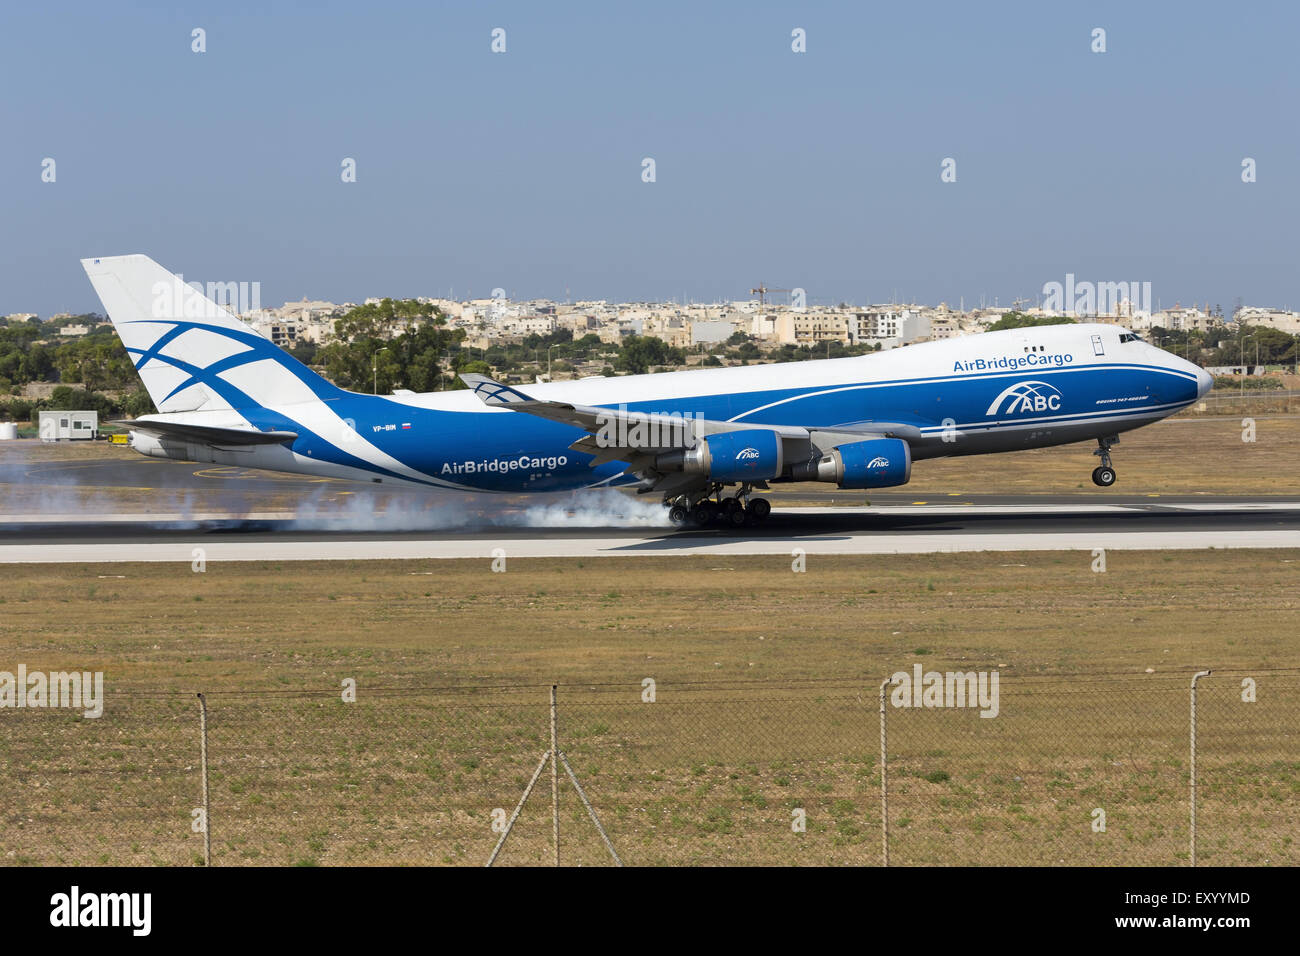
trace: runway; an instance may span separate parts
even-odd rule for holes
[[[223,513],[246,513],[260,510],[269,495],[290,496],[303,501],[341,495],[372,494],[421,500],[429,498],[429,489],[396,484],[368,485],[325,478],[259,471],[226,466],[147,458],[123,451],[114,457],[80,460],[0,461],[0,493],[8,485],[16,489],[37,482],[56,498],[63,489],[95,492],[146,491],[155,493],[164,504],[174,504],[186,496],[218,499]],[[1064,505],[1117,505],[1138,506],[1154,502],[1162,504],[1271,502],[1300,504],[1297,495],[1237,497],[1233,496],[1133,494],[1114,489],[1061,494],[990,494],[954,492],[926,493],[914,490],[852,491],[806,484],[787,489],[778,486],[770,495],[776,508],[786,499],[826,506],[860,506],[868,498],[873,506],[954,505],[981,507]],[[457,494],[454,499],[473,510],[526,502],[528,498],[496,495]],[[0,512],[0,524],[7,519]]]
[[[256,513],[237,518],[221,515],[118,515],[103,521],[85,521],[74,515],[0,517],[0,563],[190,562],[199,556],[208,561],[270,561],[403,559],[580,558],[682,555],[790,555],[800,548],[807,555],[919,554],[941,552],[1125,549],[1300,548],[1300,501],[1218,499],[1176,503],[1098,504],[1026,502],[998,506],[954,505],[873,507],[869,509],[809,508],[777,510],[764,525],[739,529],[675,529],[668,527],[581,527],[561,521],[541,528],[520,524],[520,514],[504,510],[498,524],[470,521],[462,526],[404,530],[360,529],[346,520],[309,524],[285,513]]]
[[[436,493],[404,486],[366,484],[155,459],[105,449],[102,457],[45,459],[36,448],[13,448],[0,464],[0,563],[192,562],[197,548],[206,560],[487,559],[494,554],[540,558],[702,554],[713,555],[870,554],[904,554],[969,551],[1242,548],[1300,548],[1300,495],[1158,495],[1089,490],[1066,494],[926,493],[906,488],[881,492],[847,492],[815,485],[778,486],[769,496],[775,510],[766,524],[738,529],[673,529],[658,502],[613,491],[565,496],[512,496]]]

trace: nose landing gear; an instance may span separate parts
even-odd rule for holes
[[[1092,471],[1092,479],[1095,484],[1101,487],[1110,487],[1117,481],[1117,473],[1111,463],[1110,448],[1119,443],[1119,436],[1108,436],[1098,439],[1098,448],[1092,453],[1101,458],[1101,465]]]

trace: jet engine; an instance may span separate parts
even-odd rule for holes
[[[775,431],[760,429],[749,429],[710,435],[700,440],[694,448],[666,452],[656,457],[655,468],[662,472],[680,472],[705,476],[714,481],[725,482],[748,482],[763,481],[780,477],[784,468],[782,440]]]
[[[835,482],[840,487],[846,489],[863,489],[889,487],[905,484],[910,480],[911,458],[908,442],[894,438],[882,438],[844,444],[832,449],[818,460],[795,465],[791,472],[794,480]]]

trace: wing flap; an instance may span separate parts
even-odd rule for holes
[[[808,436],[814,446],[825,451],[842,445],[874,438],[899,438],[910,443],[919,441],[923,438],[920,429],[913,425],[887,422],[865,422],[857,424],[826,429],[812,428],[808,429]]]

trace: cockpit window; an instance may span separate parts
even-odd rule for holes
[[[1135,341],[1140,342],[1144,340],[1136,333],[1127,332],[1121,334],[1119,338],[1120,343],[1134,342]]]

